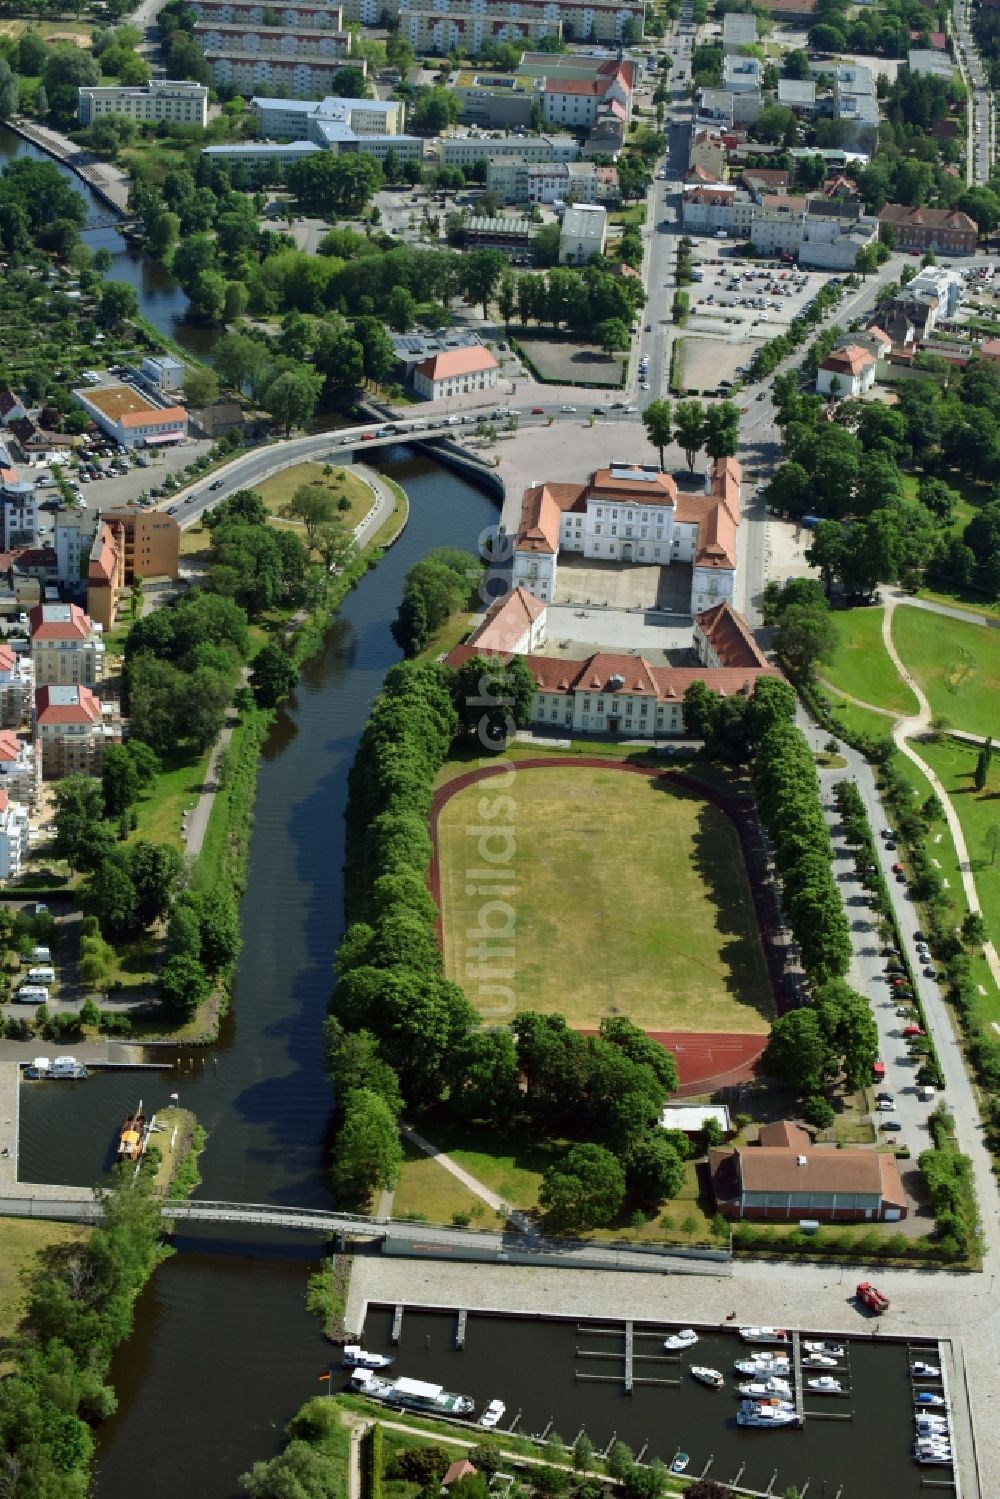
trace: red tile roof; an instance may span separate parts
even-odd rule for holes
[[[594,96],[601,95],[604,91],[604,85],[596,79],[563,79],[556,77],[546,78],[544,92],[548,94],[561,94],[565,95]]]
[[[21,744],[16,733],[9,731],[0,731],[0,762],[15,762],[20,758]]]
[[[11,647],[5,643],[0,644],[0,670],[5,671],[12,671],[15,666],[17,658],[15,653]]]
[[[721,696],[750,692],[759,675],[781,676],[775,668],[654,667],[642,657],[608,653],[598,653],[581,662],[529,654],[521,657],[534,677],[539,691],[564,694],[580,691],[611,694],[617,692],[652,698],[659,702],[681,702],[685,691],[694,682],[702,682]],[[444,663],[455,668],[479,654],[473,645],[458,645],[447,656]],[[613,687],[610,682],[617,677],[623,678],[622,685]]]
[[[35,606],[29,613],[32,641],[86,640],[92,631],[92,624],[85,611],[75,604],[54,606],[43,603]]]
[[[35,694],[36,718],[38,725],[62,725],[99,722],[101,718],[101,702],[88,687],[80,685],[70,688],[45,686],[37,689]],[[76,701],[64,702],[57,700],[63,694],[76,696]],[[57,697],[53,702],[53,692]]]
[[[508,654],[513,651],[517,642],[545,610],[545,604],[523,587],[517,587],[491,605],[482,622],[470,637],[467,644],[475,646],[477,650]]]
[[[863,369],[876,364],[876,360],[868,351],[857,345],[849,345],[830,354],[820,365],[821,369],[838,373],[845,373],[852,376],[860,373]]]
[[[576,507],[583,497],[585,486],[563,483],[552,483],[534,486],[525,491],[522,502],[522,514],[516,542],[517,550],[555,555],[559,548],[559,527],[561,514]]]
[[[763,668],[768,665],[767,660],[757,643],[747,621],[726,602],[695,615],[694,621],[724,666],[733,667],[757,666]]]
[[[497,361],[489,350],[477,345],[473,345],[465,348],[441,352],[426,359],[416,366],[416,371],[430,380],[438,380],[498,369]]]

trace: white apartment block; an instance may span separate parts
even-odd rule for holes
[[[513,160],[520,164],[576,161],[581,153],[579,143],[569,134],[536,136],[513,133],[497,137],[478,133],[446,137],[441,141],[440,154],[441,165],[464,168],[480,161],[495,163]]]
[[[486,186],[508,202],[537,204],[572,203],[594,204],[616,202],[619,195],[617,171],[614,167],[597,167],[593,162],[549,163],[526,163],[510,160],[488,164]]]
[[[555,0],[344,0],[343,12],[345,22],[374,26],[383,25],[385,16],[394,19],[404,11],[430,10],[458,16],[484,16],[525,20],[538,16],[553,23],[561,23],[564,39],[575,43],[598,42],[613,45],[622,41],[626,21],[631,20],[641,37],[644,28],[645,0],[596,0],[596,4],[583,0],[573,0],[567,4],[557,4]]]
[[[5,551],[21,546],[32,546],[38,538],[38,515],[33,483],[16,477],[17,470],[8,470],[12,477],[0,479],[0,540]]]
[[[299,24],[288,30],[281,26],[223,23],[213,19],[196,23],[193,34],[206,54],[233,55],[255,54],[265,56],[344,58],[350,56],[352,41],[351,32],[328,28],[307,28]]]
[[[26,805],[11,800],[6,791],[0,789],[0,880],[18,879],[28,855],[29,839],[29,811]]]
[[[454,50],[466,56],[477,56],[486,41],[531,45],[548,36],[561,38],[562,26],[557,12],[553,19],[542,15],[533,16],[459,15],[446,11],[401,10],[399,16],[399,30],[418,54],[431,54],[443,56]]]
[[[0,732],[0,789],[4,790],[12,801],[35,806],[41,793],[41,751],[39,745],[19,738],[15,731],[5,730]]]
[[[213,52],[204,54],[214,85],[229,85],[240,93],[248,96],[266,88],[287,90],[287,98],[309,100],[321,95],[328,89],[335,74],[344,67],[355,67],[365,74],[367,65],[364,59],[311,56],[299,57],[281,52],[258,53],[248,52]]]
[[[14,650],[9,644],[0,643],[0,726],[4,729],[17,729],[30,720],[34,679],[32,661],[25,653]]]
[[[607,211],[603,206],[588,204],[567,207],[560,227],[559,264],[586,265],[593,254],[603,255],[606,246],[607,224]]]
[[[309,139],[322,146],[325,140],[317,132],[327,125],[342,125],[358,136],[395,135],[403,134],[405,120],[405,104],[400,102],[330,96],[318,101],[314,100],[255,96],[251,100],[259,134],[268,140],[301,142]]]
[[[59,583],[73,588],[86,578],[90,552],[96,528],[97,513],[85,510],[81,511],[59,510],[55,516],[54,539],[57,562],[57,575]]]
[[[192,82],[155,79],[142,86],[80,86],[78,112],[81,125],[86,126],[104,115],[123,115],[139,122],[167,122],[207,126],[208,86]]]
[[[751,13],[731,12],[724,15],[722,38],[724,54],[739,53],[745,47],[754,45],[757,40],[757,32],[756,17]]]
[[[723,67],[723,89],[733,93],[760,92],[762,76],[761,62],[756,57],[731,54],[725,56]]]
[[[343,13],[339,3],[325,4],[323,0],[260,0],[191,0],[191,8],[198,20],[249,25],[261,25],[264,21],[265,12],[279,14],[283,26],[325,27],[338,31],[343,30]]]

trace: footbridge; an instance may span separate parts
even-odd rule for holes
[[[731,1275],[731,1258],[727,1250],[637,1246],[553,1238],[521,1229],[483,1230],[430,1226],[413,1222],[277,1204],[254,1204],[195,1199],[163,1202],[162,1214],[172,1232],[183,1231],[184,1224],[308,1233],[318,1238],[334,1238],[345,1248],[349,1241],[365,1240],[379,1245],[383,1254],[410,1258],[573,1268],[616,1269],[647,1273]],[[85,1189],[50,1186],[35,1188],[21,1182],[8,1194],[0,1196],[0,1216],[20,1216],[97,1223],[102,1218],[101,1202]]]

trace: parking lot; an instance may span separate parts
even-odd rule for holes
[[[165,492],[163,484],[172,485],[174,474],[210,450],[213,445],[208,439],[188,439],[165,449],[119,453],[111,443],[103,440],[80,451],[80,466],[66,464],[65,473],[76,494],[79,509],[102,510],[141,500],[155,490]],[[55,466],[42,464],[31,468],[31,476],[38,486],[37,499],[42,512],[39,525],[39,539],[42,544],[51,545],[53,532],[52,514],[61,504],[60,493],[53,477]],[[98,478],[92,477],[91,468],[97,469]]]
[[[798,314],[814,299],[821,287],[832,279],[828,272],[807,270],[775,260],[764,262],[751,260],[729,253],[716,242],[706,240],[695,244],[693,252],[696,280],[689,289],[691,309],[688,326],[693,331],[717,332],[744,342],[748,334],[764,340],[785,330]]]

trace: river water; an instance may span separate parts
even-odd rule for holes
[[[400,447],[378,460],[411,496],[411,521],[401,540],[347,600],[275,723],[263,752],[241,923],[244,943],[234,985],[233,1007],[216,1048],[179,1054],[172,1072],[100,1074],[83,1083],[22,1088],[18,1173],[26,1180],[92,1184],[110,1165],[120,1120],[141,1094],[148,1109],[158,1107],[176,1090],[211,1135],[202,1163],[202,1198],[328,1206],[329,1089],[321,1067],[321,1028],[342,921],[343,816],[348,768],[384,672],[400,657],[389,631],[407,568],[430,548],[445,544],[475,547],[480,532],[496,520],[495,504],[465,481]],[[192,1232],[156,1274],[137,1306],[135,1334],[116,1358],[110,1375],[119,1395],[119,1412],[98,1430],[98,1499],[232,1499],[241,1470],[280,1449],[282,1428],[304,1399],[317,1392],[331,1352],[304,1304],[307,1273],[318,1262],[321,1246],[291,1234],[265,1245],[257,1235],[221,1239]],[[669,1390],[639,1388],[627,1399],[612,1382],[578,1380],[604,1365],[577,1358],[577,1347],[608,1347],[608,1341],[566,1325],[470,1317],[466,1351],[453,1350],[453,1322],[438,1315],[407,1313],[399,1357],[400,1371],[436,1379],[484,1400],[498,1395],[524,1414],[521,1430],[540,1431],[549,1419],[568,1441],[583,1424],[599,1446],[616,1430],[625,1441],[668,1459],[682,1446],[698,1472],[714,1453],[713,1476],[728,1480],[746,1462],[744,1481],[764,1487],[775,1469],[783,1485],[814,1476],[810,1494],[855,1499],[916,1495],[919,1475],[905,1458],[909,1411],[903,1350],[860,1345],[852,1357],[855,1422],[811,1420],[804,1432],[736,1432],[732,1396],[715,1397],[692,1384]],[[112,228],[94,228],[85,239],[115,256],[111,276],[135,284],[143,316],[195,353],[209,353],[214,333],[186,321],[186,300],[166,271],[138,255]],[[375,1310],[369,1316],[368,1341],[377,1348],[389,1337],[389,1313]],[[0,157],[40,153],[0,127]],[[79,181],[94,220],[106,212]]]

